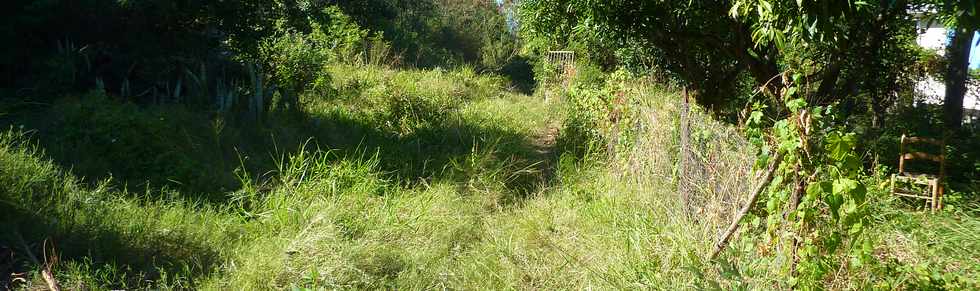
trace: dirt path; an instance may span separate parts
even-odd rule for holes
[[[556,164],[558,157],[555,152],[556,140],[559,133],[559,125],[554,122],[549,122],[548,126],[533,139],[533,142],[535,154],[538,161],[537,167],[541,174],[541,178],[542,182],[549,183],[554,177],[556,168]]]

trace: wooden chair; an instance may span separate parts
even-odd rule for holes
[[[945,174],[945,145],[943,141],[929,138],[917,137],[912,137],[903,135],[901,141],[899,166],[898,173],[893,175],[891,182],[892,193],[896,195],[907,197],[917,198],[926,200],[926,206],[931,208],[932,212],[943,208],[942,204],[944,189],[942,182]],[[938,163],[938,174],[924,173],[912,173],[906,170],[907,162],[912,160],[923,160]],[[914,144],[931,144],[939,147],[939,154],[937,155],[921,152],[910,151],[908,146]],[[913,185],[926,186],[927,188],[918,192],[912,187],[904,189],[895,185],[901,182]]]

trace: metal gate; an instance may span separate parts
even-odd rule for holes
[[[574,76],[575,72],[575,53],[572,51],[549,51],[546,56],[546,59],[549,65],[551,65],[561,77],[568,78]]]

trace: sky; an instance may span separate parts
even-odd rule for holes
[[[974,34],[973,46],[971,51],[970,64],[970,69],[976,69],[980,68],[980,30]]]

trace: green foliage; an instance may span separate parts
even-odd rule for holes
[[[318,48],[313,46],[312,42],[308,40],[306,36],[295,32],[286,31],[279,35],[260,44],[260,53],[268,58],[267,62],[270,68],[273,82],[294,94],[304,91],[312,82],[316,78],[326,59],[326,55]]]
[[[774,180],[773,185],[765,204],[768,231],[774,244],[785,244],[795,251],[783,254],[789,264],[795,265],[795,273],[788,273],[790,287],[809,289],[819,288],[836,270],[858,268],[872,262],[873,247],[864,230],[869,226],[869,192],[860,157],[856,151],[858,144],[857,136],[843,128],[834,125],[835,107],[811,106],[804,99],[796,98],[794,87],[790,87],[787,93],[786,107],[792,112],[789,117],[774,122],[770,138],[775,151],[785,153],[784,161]],[[760,163],[764,164],[775,153],[767,149],[764,130],[754,129],[749,131],[752,141],[762,148]],[[763,115],[759,110],[751,114],[749,126],[760,126]],[[803,81],[798,74],[792,78],[796,82]]]
[[[267,99],[279,98],[278,106],[292,108],[311,85],[321,93],[328,93],[329,76],[321,72],[323,63],[332,62],[364,62],[373,64],[432,66],[479,65],[481,70],[500,71],[513,60],[519,44],[494,3],[483,1],[317,1],[295,0],[258,1],[112,1],[90,0],[74,5],[61,5],[61,1],[18,1],[5,6],[0,34],[22,40],[18,45],[4,47],[1,88],[15,92],[17,98],[49,102],[66,93],[75,94],[97,89],[142,104],[178,103],[194,105],[201,111],[215,108],[224,113],[247,108],[258,118],[269,108]],[[252,91],[248,106],[234,104],[238,93]],[[264,69],[249,75],[260,64]],[[258,91],[248,87],[261,83]]]
[[[600,129],[606,123],[608,111],[606,106],[607,92],[604,90],[588,88],[574,87],[569,90],[567,97],[567,113],[564,120],[563,130],[561,132],[561,143],[575,148],[565,150],[567,151],[583,153],[594,148],[600,148],[604,144],[606,140]]]
[[[637,117],[636,105],[638,101],[632,98],[637,94],[629,84],[632,80],[630,74],[626,71],[621,70],[614,73],[605,80],[601,73],[597,72],[590,73],[587,66],[579,66],[578,75],[572,86],[563,97],[563,121],[561,133],[558,142],[566,151],[580,157],[588,154],[592,151],[603,152],[607,154],[612,154],[622,146],[628,146],[632,136],[631,131]]]
[[[680,80],[691,89],[699,103],[715,110],[720,110],[728,100],[724,97],[733,89],[734,80],[748,63],[764,68],[774,60],[767,48],[751,49],[744,40],[739,24],[727,16],[726,1],[626,1],[614,2],[547,0],[533,1],[524,1],[521,6],[522,36],[527,39],[527,48],[536,54],[561,48],[572,48],[591,61],[611,67],[624,62],[635,67],[649,65],[657,71],[666,72],[670,78]],[[755,79],[762,79],[761,75],[769,74],[760,83],[779,72],[761,72]]]
[[[852,17],[864,17],[860,15],[871,10],[869,2],[863,1],[780,1],[758,0],[743,0],[732,3],[730,14],[735,17],[746,19],[753,24],[752,38],[757,44],[764,45],[773,43],[780,49],[793,46],[799,46],[801,42],[817,42],[847,41],[849,27],[838,24],[850,22]]]
[[[926,7],[935,9],[938,13],[934,17],[948,28],[971,28],[975,29],[980,27],[980,15],[977,8],[979,3],[975,0],[948,1],[942,0],[921,0],[919,4]]]
[[[324,8],[323,13],[327,21],[319,21],[311,23],[312,31],[310,37],[315,44],[322,50],[326,50],[328,54],[332,54],[332,58],[341,58],[353,56],[356,50],[364,46],[369,37],[369,31],[362,28],[347,15],[337,6],[331,6]]]
[[[356,24],[336,6],[328,6],[319,13],[309,16],[309,32],[303,32],[296,28],[288,26],[288,19],[280,19],[277,24],[277,32],[272,36],[262,40],[259,45],[257,58],[261,58],[269,69],[270,79],[274,85],[280,87],[279,106],[283,109],[296,111],[299,107],[300,95],[311,89],[316,89],[316,93],[323,95],[332,93],[330,89],[330,75],[324,70],[328,62],[354,59],[361,48],[366,46],[369,40],[369,32]]]
[[[895,101],[893,96],[910,96],[917,75],[905,69],[916,57],[909,49],[915,47],[914,22],[908,13],[920,3],[913,1],[687,1],[621,1],[617,2],[539,0],[522,2],[522,34],[526,39],[528,50],[539,53],[558,48],[580,46],[579,52],[599,63],[626,66],[635,71],[644,71],[674,80],[687,87],[699,104],[730,120],[744,118],[747,105],[757,101],[769,102],[770,111],[786,112],[778,97],[787,86],[780,77],[781,71],[792,70],[805,74],[813,86],[803,89],[804,98],[818,105],[828,105],[842,100],[845,115],[872,115],[877,125],[883,123],[881,114]]]
[[[491,1],[462,1],[438,0],[434,2],[437,6],[440,21],[442,26],[435,36],[435,41],[439,44],[468,64],[478,65],[482,70],[494,72],[499,71],[515,57],[519,48],[517,38],[510,30],[503,14],[498,11],[497,5]]]
[[[363,27],[384,36],[385,40],[390,42],[393,50],[401,54],[407,64],[424,67],[447,67],[461,65],[479,65],[483,70],[498,71],[509,62],[517,49],[517,39],[510,33],[505,18],[498,10],[497,4],[492,1],[452,1],[448,0],[398,1],[375,0],[337,1],[337,5]]]

